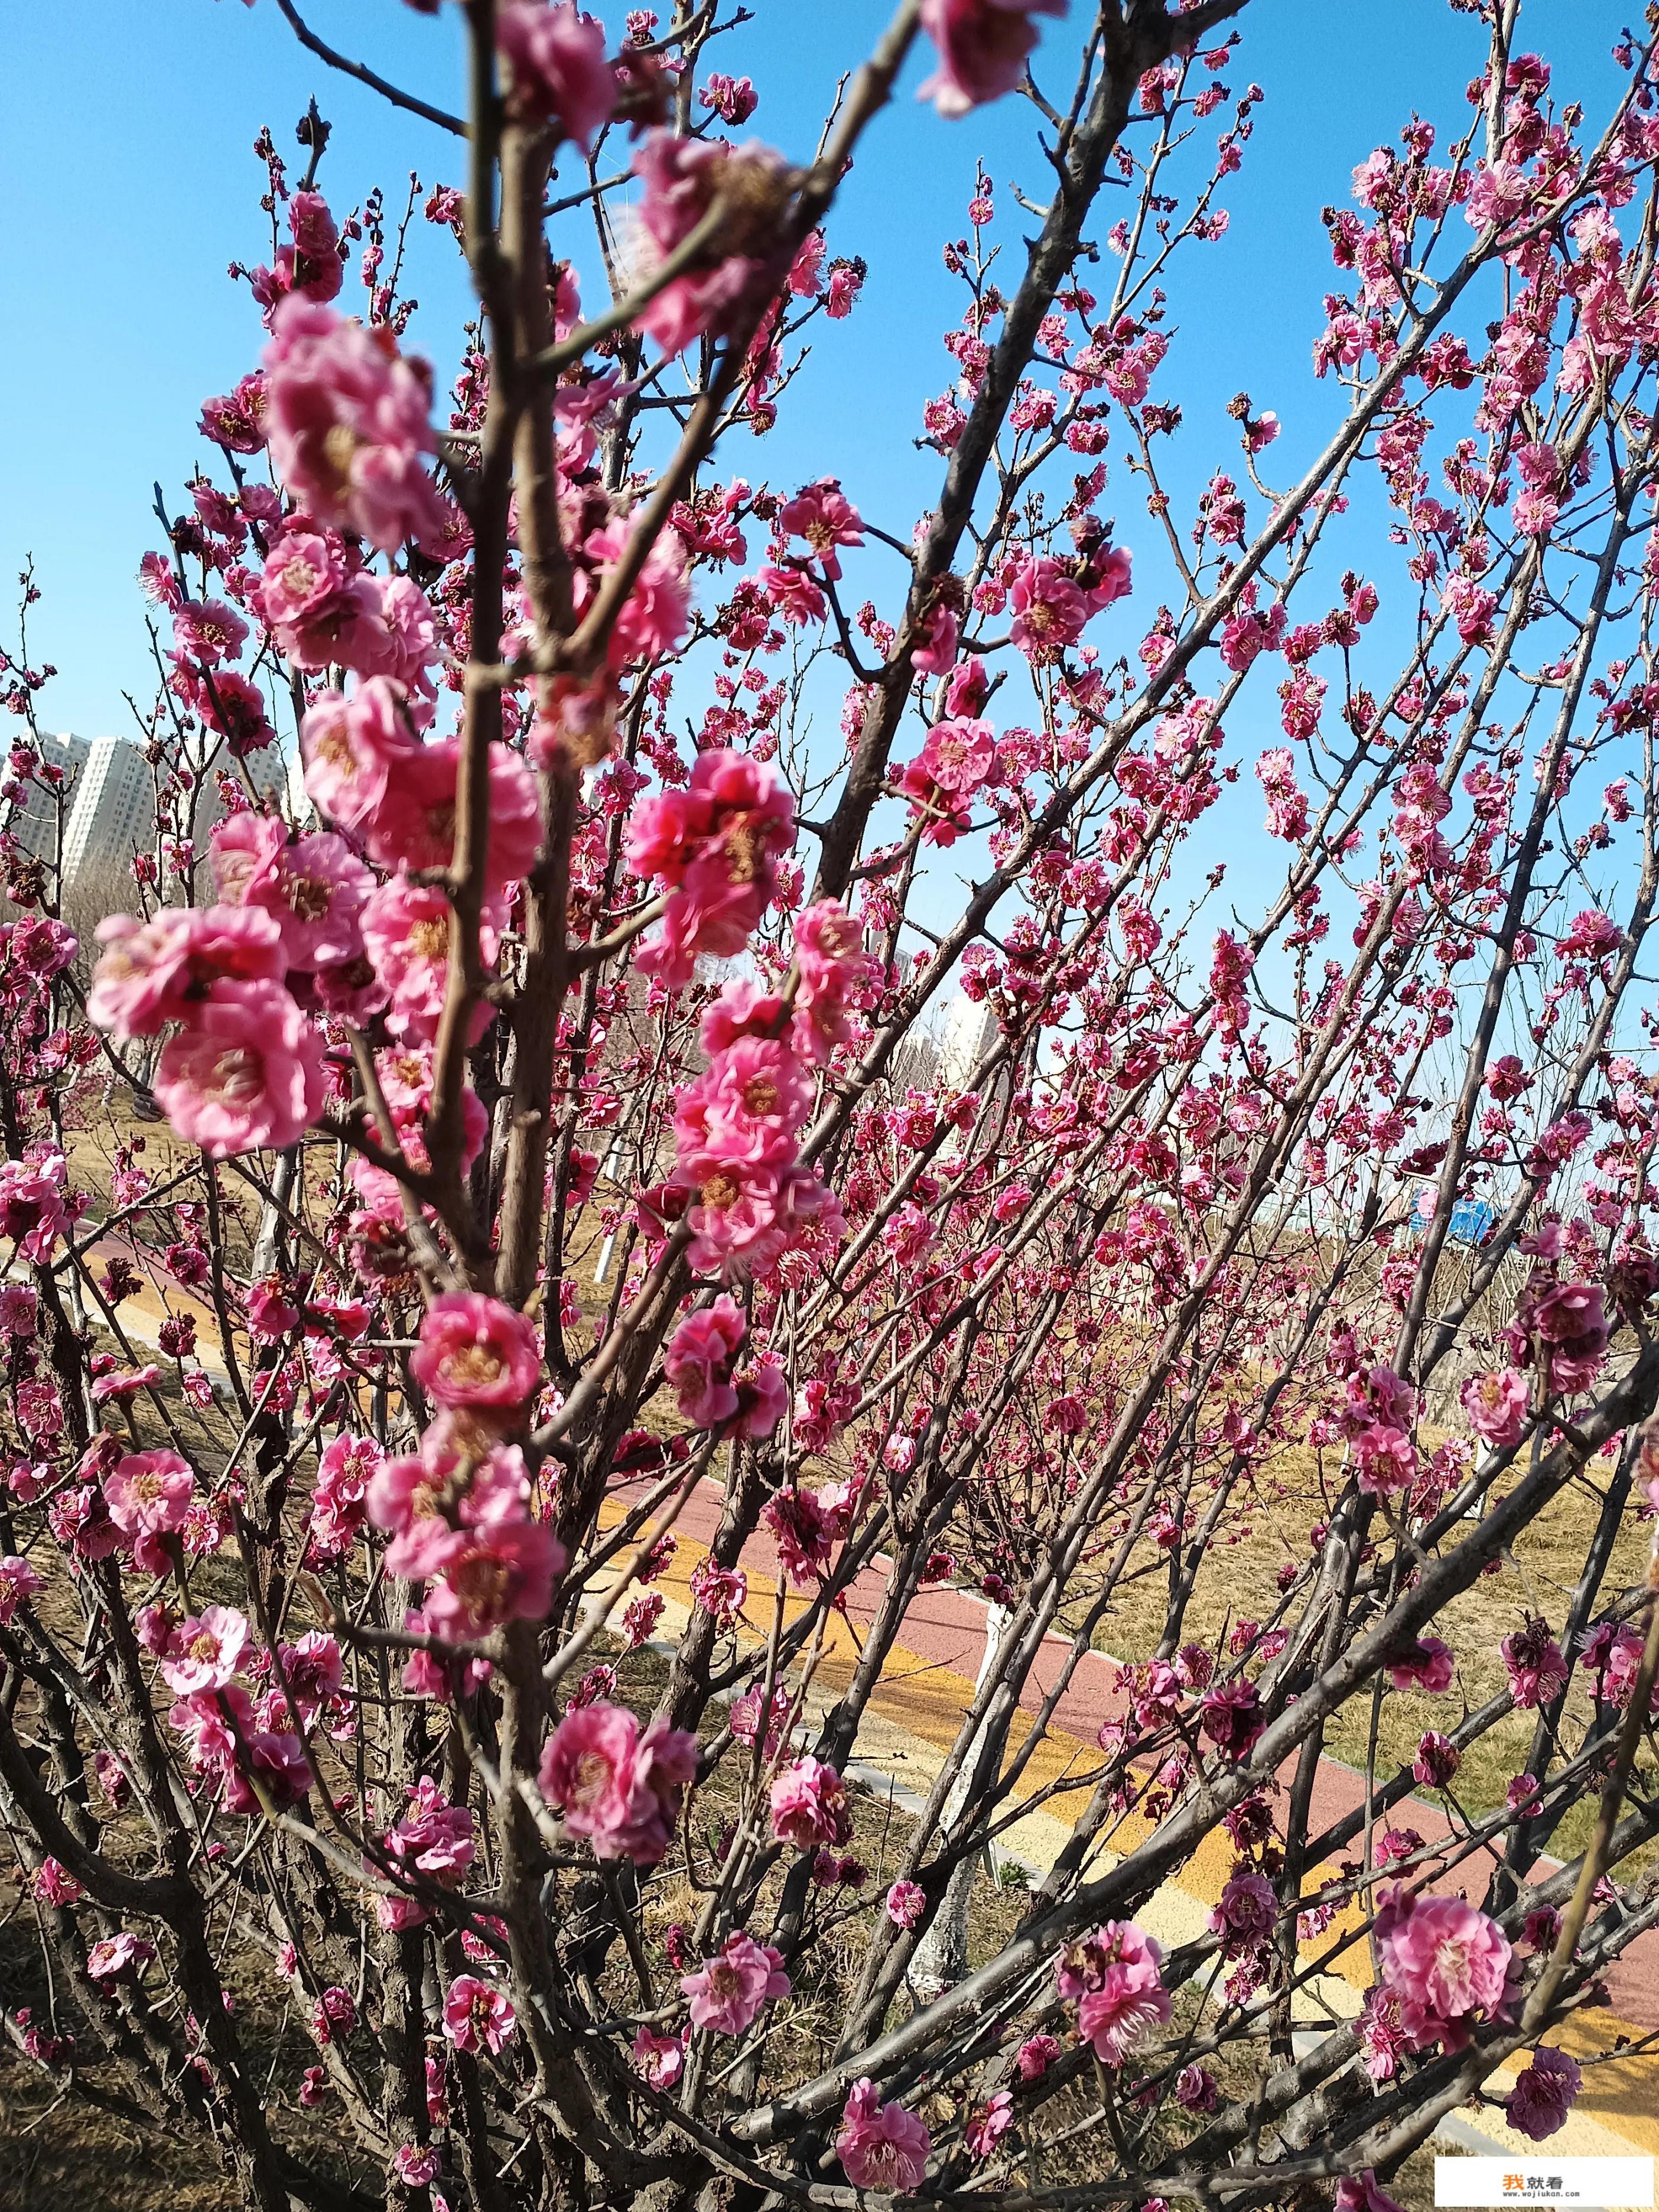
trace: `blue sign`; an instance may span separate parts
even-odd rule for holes
[[[1498,1218],[1496,1209],[1486,1201],[1468,1199],[1459,1201],[1454,1207],[1449,1225],[1449,1236],[1451,1241],[1474,1246],[1485,1244],[1496,1224]]]
[[[1447,1230],[1448,1241],[1477,1248],[1486,1243],[1498,1221],[1497,1209],[1487,1201],[1469,1198],[1455,1202]],[[1434,1217],[1435,1194],[1431,1186],[1420,1186],[1413,1203],[1413,1226],[1425,1232]]]

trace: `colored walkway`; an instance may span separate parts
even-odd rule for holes
[[[985,1601],[973,1593],[940,1587],[921,1591],[905,1614],[902,1645],[892,1650],[858,1743],[858,1765],[868,1779],[886,1775],[909,1794],[925,1796],[969,1707],[984,1648]],[[1056,1793],[1009,1828],[1003,1839],[1010,1852],[1042,1869],[1052,1863],[1090,1793],[1064,1784],[1098,1766],[1097,1729],[1121,1711],[1113,1658],[1092,1652],[1082,1657],[1021,1780],[1024,1802]],[[1559,2155],[1659,2154],[1659,2052],[1586,2065],[1583,2090],[1566,2130],[1550,2141]],[[1598,2059],[1621,2037],[1635,2039],[1659,2024],[1659,1930],[1633,1942],[1608,1976],[1609,2007],[1587,2008],[1564,2024],[1552,2039],[1582,2060]],[[1198,1936],[1232,1869],[1230,1839],[1218,1828],[1182,1869],[1136,1917],[1168,1947]],[[861,1571],[847,1592],[845,1614],[828,1622],[816,1679],[824,1704],[846,1684],[886,1586],[884,1562]],[[719,1486],[709,1481],[696,1491],[675,1519],[676,1557],[657,1581],[678,1627],[692,1605],[688,1579],[714,1536],[723,1502]],[[742,1560],[750,1584],[744,1626],[758,1638],[770,1616],[780,1564],[769,1535],[762,1529],[746,1544]],[[1364,1803],[1364,1778],[1340,1761],[1323,1759],[1316,1784],[1311,1825],[1316,1835]],[[1317,1994],[1333,2014],[1350,2017],[1373,1978],[1366,1950],[1353,1944],[1321,1980]],[[1021,1697],[1024,1714],[1034,1715],[1061,1674],[1070,1639],[1049,1637]],[[1394,1808],[1389,1819],[1437,1842],[1452,1832],[1437,1806],[1415,1796]],[[1488,2107],[1474,2122],[1495,2154],[1537,2154]],[[1131,1850],[1151,1827],[1132,1814],[1115,1827],[1106,1863]],[[603,1518],[612,1523],[644,1487],[631,1484],[607,1504]],[[1493,2075],[1487,2089],[1501,2095],[1517,2070],[1512,2065]],[[1341,1918],[1304,1957],[1328,1949],[1346,1925]],[[806,1601],[792,1593],[787,1611],[798,1618]]]

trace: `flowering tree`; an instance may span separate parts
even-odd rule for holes
[[[1335,429],[1276,488],[1277,418],[1243,396],[1192,512],[1173,494],[1169,291],[1187,254],[1218,238],[1261,91],[1231,89],[1245,0],[905,0],[801,162],[738,134],[757,106],[709,3],[608,29],[562,0],[465,0],[465,121],[392,87],[276,3],[309,47],[463,141],[467,181],[426,206],[465,252],[479,305],[447,409],[407,338],[395,222],[377,198],[342,223],[322,189],[328,129],[313,106],[297,184],[267,137],[272,255],[246,276],[268,336],[201,425],[219,458],[144,568],[164,678],[148,730],[158,827],[88,965],[59,900],[62,792],[33,721],[45,672],[10,659],[11,795],[55,834],[9,836],[0,1183],[12,1449],[0,1517],[0,1807],[43,1966],[10,2039],[58,2087],[220,2144],[250,2207],[852,2204],[866,2191],[1037,2205],[1228,2192],[1275,2202],[1324,2179],[1351,2212],[1505,2058],[1534,2050],[1507,2112],[1541,2137],[1572,2103],[1577,2064],[1544,2039],[1658,1914],[1649,1759],[1659,1631],[1623,1538],[1658,1484],[1652,1017],[1640,965],[1659,878],[1654,638],[1659,111],[1649,47],[1622,44],[1623,94],[1591,118],[1520,42],[1516,0],[1459,0],[1485,27],[1466,115],[1373,154],[1328,226],[1336,275],[1313,353]],[[1035,118],[1023,258],[984,172],[946,264],[962,288],[951,387],[921,410],[938,499],[913,526],[832,477],[773,490],[740,477],[788,395],[796,333],[856,312],[864,264],[835,251],[836,186],[866,131],[932,132],[1006,94]],[[889,1826],[873,1879],[846,1771],[919,1589],[982,1579],[997,1644],[919,1819]],[[1067,1844],[971,1970],[931,1932],[1022,1803],[1065,1687],[1152,1575],[1161,1626],[1129,1658]],[[1500,1691],[1460,1707],[1443,1613],[1565,1498],[1589,1500],[1577,1581],[1553,1622],[1516,1601]],[[1303,1515],[1267,1618],[1199,1628],[1200,1572],[1279,1498]],[[1221,1830],[1236,1863],[1203,1938],[1163,1952],[1134,1915]],[[1322,1749],[1353,1713],[1370,1716],[1365,1807],[1321,1828],[1312,1809]],[[1451,1778],[1516,1712],[1536,1716],[1528,1761],[1494,1804],[1463,1806]],[[693,1498],[714,1502],[683,1629],[654,1587]],[[1265,858],[1255,908],[1222,908],[1217,827],[1237,817]],[[1277,715],[1261,831],[1226,726]],[[1391,1698],[1446,1698],[1408,1764],[1383,1756]],[[933,1015],[956,994],[985,1015],[968,1065],[939,1052]],[[177,1140],[163,1170],[112,1115],[129,1096]],[[1443,1838],[1389,1824],[1414,1787],[1447,1793]],[[883,113],[915,46],[936,116]],[[839,1674],[830,1632],[855,1584],[877,1594]],[[1540,1855],[1598,1790],[1599,1820],[1561,1868]],[[262,767],[295,731],[305,818]],[[1359,1960],[1363,2010],[1329,2010],[1333,1974]],[[1136,528],[1102,514],[1112,447]],[[617,1668],[658,1638],[640,1711]],[[150,1348],[131,1302],[147,1280],[166,1311]],[[838,696],[844,754],[805,729]]]

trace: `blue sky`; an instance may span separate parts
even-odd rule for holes
[[[199,403],[256,362],[262,334],[246,289],[225,281],[227,263],[266,253],[254,132],[267,122],[298,171],[292,127],[314,92],[337,129],[321,180],[342,213],[377,181],[397,203],[411,165],[426,184],[459,178],[457,143],[337,76],[301,50],[271,0],[79,0],[75,10],[9,9],[0,17],[0,76],[9,94],[0,154],[0,287],[9,341],[0,354],[0,589],[32,551],[45,599],[32,617],[32,653],[61,670],[41,704],[44,724],[90,733],[126,726],[122,690],[150,690],[135,568],[158,533],[148,510],[158,477],[176,509],[179,483],[210,454],[194,432]],[[1219,410],[1241,386],[1285,421],[1279,479],[1329,424],[1338,395],[1312,382],[1308,355],[1329,274],[1319,208],[1347,199],[1351,167],[1417,109],[1454,131],[1483,44],[1479,25],[1437,0],[1252,0],[1230,84],[1267,91],[1245,170],[1224,191],[1232,228],[1220,244],[1188,251],[1176,289],[1178,331],[1166,391],[1188,410],[1174,466],[1195,484],[1234,445]],[[950,381],[939,341],[958,298],[939,261],[941,239],[962,232],[976,155],[986,158],[1018,256],[1010,179],[1042,196],[1029,108],[1015,100],[953,125],[913,101],[919,57],[896,105],[874,125],[830,225],[831,252],[862,253],[872,269],[863,302],[850,323],[822,326],[803,387],[769,440],[735,441],[729,465],[787,489],[811,475],[837,472],[870,518],[902,536],[932,497],[938,463],[913,449],[922,402]],[[871,0],[750,0],[757,20],[725,41],[720,66],[752,74],[763,96],[751,130],[798,155],[811,151],[835,79],[867,49],[888,12]],[[317,31],[441,104],[459,104],[461,56],[456,11],[423,19],[394,0],[301,0]],[[1623,20],[1623,0],[1530,0],[1522,32],[1595,112],[1615,81],[1607,51]],[[417,223],[409,289],[422,302],[411,337],[447,374],[467,291],[448,236]],[[1104,506],[1122,496],[1120,538],[1144,538],[1126,479],[1115,477]],[[1047,27],[1051,52],[1071,27]]]

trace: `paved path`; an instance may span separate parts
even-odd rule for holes
[[[975,1593],[942,1586],[921,1590],[907,1612],[891,1674],[901,1681],[933,1669],[936,1698],[958,1724],[969,1702],[956,1688],[965,1679],[970,1693],[984,1649],[986,1603]],[[1123,1714],[1127,1701],[1115,1691],[1116,1659],[1091,1651],[1082,1656],[1054,1711],[1050,1728],[1087,1752],[1079,1765],[1098,1763],[1096,1746],[1102,1724]],[[1609,1989],[1620,2015],[1647,2028],[1659,2027],[1659,1929],[1636,1938],[1607,1978]],[[1322,1759],[1314,1790],[1310,1827],[1316,1836],[1364,1804],[1364,1779],[1357,1771],[1329,1757]],[[706,1550],[718,1525],[723,1498],[717,1484],[704,1483],[683,1508],[675,1528],[680,1538]],[[1071,1639],[1050,1634],[1022,1692],[1021,1707],[1034,1717],[1062,1674]],[[1454,1832],[1440,1807],[1415,1795],[1395,1807],[1383,1824],[1412,1827],[1431,1842],[1440,1842]],[[863,1570],[848,1592],[847,1614],[855,1632],[867,1629],[885,1590],[886,1568],[881,1565]],[[780,1565],[775,1547],[763,1528],[746,1545],[743,1559],[755,1595],[774,1585]],[[1453,1885],[1473,1893],[1488,1868],[1489,1855],[1463,1867]],[[1542,1858],[1534,1872],[1554,1871],[1560,1863]],[[1288,1787],[1295,1762],[1288,1760],[1279,1778]],[[764,1608],[751,1598],[750,1619],[759,1621]]]
[[[983,1651],[986,1604],[976,1594],[940,1587],[921,1591],[908,1609],[859,1741],[860,1765],[915,1795],[925,1794],[968,1709]],[[1064,1784],[1098,1765],[1097,1729],[1123,1709],[1114,1686],[1117,1662],[1093,1652],[1082,1658],[1024,1776],[1026,1796],[1053,1791],[1042,1808],[1015,1824],[1005,1839],[1013,1853],[1042,1868],[1051,1863],[1089,1793]],[[1585,2087],[1567,2131],[1551,2141],[1560,2155],[1659,2154],[1659,2056],[1645,2055],[1586,2068]],[[1633,1942],[1608,1977],[1610,2005],[1576,2014],[1553,2039],[1581,2059],[1600,2056],[1621,2035],[1635,2037],[1659,2025],[1659,1930]],[[1168,1946],[1198,1935],[1231,1870],[1231,1845],[1218,1829],[1139,1917]],[[690,1611],[689,1577],[713,1540],[723,1504],[720,1486],[708,1481],[694,1492],[673,1524],[679,1548],[659,1583],[677,1626]],[[886,1586],[884,1564],[865,1569],[848,1589],[845,1620],[831,1624],[817,1677],[828,1697],[844,1685]],[[1364,1803],[1364,1778],[1340,1761],[1322,1760],[1313,1796],[1314,1833]],[[750,1540],[743,1556],[751,1588],[746,1618],[758,1633],[769,1616],[780,1560],[764,1529]],[[1367,1952],[1357,1944],[1346,1952],[1320,1991],[1333,2010],[1351,2015],[1372,1978]],[[1033,1716],[1060,1676],[1071,1644],[1059,1635],[1049,1637],[1022,1695],[1023,1711]],[[1389,1818],[1435,1842],[1452,1832],[1445,1816],[1433,1802],[1414,1796],[1395,1806]],[[1538,2154],[1488,2108],[1475,2123],[1494,2153]],[[1151,1828],[1132,1814],[1109,1839],[1115,1856],[1126,1855]],[[1441,1887],[1484,1887],[1468,1869]],[[1488,2087],[1501,2094],[1514,2074],[1504,2069]],[[607,1504],[606,1520],[621,1517],[621,1498]],[[792,1614],[804,1609],[805,1597],[790,1600]]]

